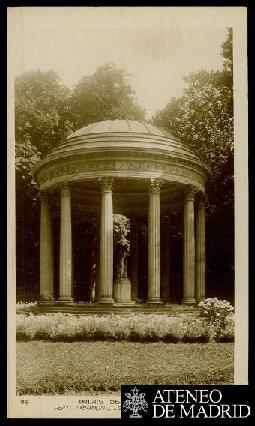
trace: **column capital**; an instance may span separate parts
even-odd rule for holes
[[[198,192],[198,190],[195,186],[191,185],[186,185],[184,191],[185,202],[186,201],[194,201],[195,197]]]
[[[100,186],[101,192],[112,192],[112,191],[114,184],[114,178],[112,177],[98,177],[97,180]]]
[[[61,196],[65,198],[71,197],[70,196],[70,189],[67,183],[65,183],[61,185],[60,188]]]
[[[156,194],[160,194],[160,187],[163,185],[164,181],[164,180],[157,178],[150,178],[149,181],[149,193]]]

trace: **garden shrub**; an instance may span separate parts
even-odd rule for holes
[[[208,298],[199,303],[198,306],[200,310],[200,316],[203,320],[206,327],[207,325],[210,340],[221,341],[234,341],[234,320],[233,316],[234,308],[228,301],[224,300],[220,300],[216,298]]]
[[[37,304],[37,302],[23,302],[21,301],[16,303],[16,311],[19,312],[23,310],[27,310],[29,308],[35,307]]]
[[[154,342],[161,341],[174,343],[183,342],[207,342],[213,340],[221,342],[229,342],[234,340],[234,318],[230,316],[224,320],[224,326],[219,329],[218,325],[206,320],[202,317],[197,317],[187,314],[181,314],[174,316],[150,314],[135,314],[127,316],[113,315],[104,315],[100,316],[94,315],[79,316],[61,313],[40,315],[35,315],[31,314],[27,315],[21,313],[17,316],[16,331],[18,340],[38,340],[61,341],[87,341],[104,340],[108,341],[125,340],[143,342]]]

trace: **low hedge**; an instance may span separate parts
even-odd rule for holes
[[[121,340],[143,342],[155,342],[159,341],[175,343],[181,342],[188,343],[217,341],[218,342],[234,342],[234,318],[231,314],[227,319],[224,327],[220,328],[216,325],[210,324],[200,317],[195,317],[189,314],[179,314],[179,316],[134,314],[127,316],[114,315],[90,316],[77,316],[70,314],[56,313],[58,314],[32,315],[21,314],[17,315],[16,329],[17,340],[30,341],[30,340],[65,341],[96,341],[94,340],[116,341]]]

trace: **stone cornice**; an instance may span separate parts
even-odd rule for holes
[[[199,189],[203,191],[204,189],[206,177],[200,167],[196,168],[193,162],[187,162],[184,164],[180,161],[173,161],[170,158],[168,161],[162,160],[154,156],[154,158],[146,159],[135,158],[131,156],[126,158],[110,158],[88,159],[85,155],[77,158],[60,158],[52,162],[46,163],[37,170],[37,178],[41,189],[47,189],[65,182],[72,182],[105,177],[112,177],[116,178],[120,177],[128,178],[132,177],[137,178],[161,178],[167,181],[179,182],[183,184],[190,184],[195,186]]]
[[[104,150],[102,147],[94,150],[86,150],[82,149],[68,152],[53,153],[38,162],[33,169],[33,174],[36,180],[40,176],[41,170],[52,166],[56,167],[60,164],[67,163],[65,162],[71,163],[83,161],[110,161],[114,158],[119,161],[126,161],[139,160],[144,161],[151,160],[181,165],[191,167],[198,171],[207,178],[210,174],[210,169],[203,163],[195,157],[188,156],[178,153],[175,150],[168,152],[158,149],[155,151],[151,150],[151,151],[141,149],[123,149],[123,147],[113,148]]]

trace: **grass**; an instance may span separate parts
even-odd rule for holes
[[[175,344],[161,342],[149,343],[127,342],[110,342],[106,341],[98,342],[57,342],[31,341],[29,342],[17,342],[17,394],[21,395],[64,394],[71,394],[98,391],[119,391],[121,384],[233,384],[233,343]]]

